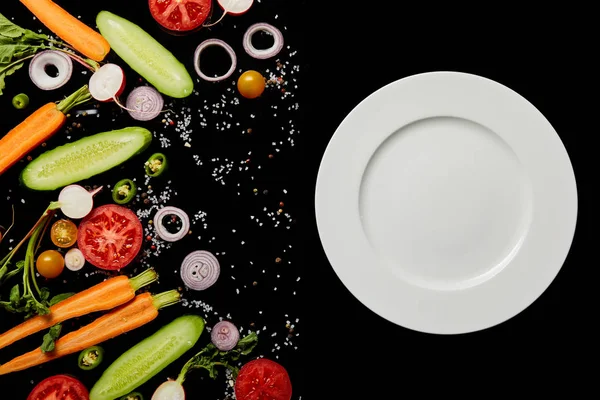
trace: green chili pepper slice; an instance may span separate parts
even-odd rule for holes
[[[115,203],[120,204],[125,204],[131,201],[135,196],[137,192],[137,185],[132,180],[128,179],[121,179],[114,187],[112,193],[112,197]]]
[[[78,361],[78,365],[81,369],[86,370],[90,370],[95,368],[102,362],[104,353],[104,349],[99,346],[93,346],[84,350],[79,354]]]
[[[167,160],[165,155],[161,153],[154,153],[145,163],[145,171],[148,176],[152,177],[156,177],[162,174],[162,172],[166,169],[167,165]]]
[[[21,93],[19,94],[14,96],[12,100],[12,105],[17,109],[22,109],[28,106],[29,102],[29,98],[26,93]]]
[[[141,393],[137,392],[133,392],[131,393],[126,395],[120,398],[120,400],[143,400],[143,396]]]

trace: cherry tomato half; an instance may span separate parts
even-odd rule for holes
[[[50,235],[52,243],[61,248],[67,248],[73,246],[77,240],[78,228],[71,220],[62,219],[55,222],[52,226],[50,231]]]
[[[68,375],[56,375],[47,378],[38,383],[33,389],[27,398],[27,400],[45,400],[58,399],[85,400],[89,400],[89,392],[82,382]]]
[[[265,79],[258,71],[250,70],[243,73],[239,78],[237,83],[237,87],[240,94],[244,97],[249,99],[253,99],[259,97],[263,92],[265,88]]]
[[[58,251],[54,250],[46,250],[39,255],[36,261],[36,267],[39,274],[44,277],[50,279],[58,277],[62,272],[64,268],[64,259],[62,255]]]

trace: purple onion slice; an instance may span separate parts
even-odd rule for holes
[[[148,86],[139,86],[132,90],[128,96],[126,102],[126,106],[131,117],[136,120],[143,121],[151,120],[157,117],[162,111],[164,104],[164,99],[158,91],[152,87]]]
[[[72,76],[73,66],[71,58],[63,53],[55,50],[47,50],[39,53],[34,56],[29,66],[29,76],[33,83],[39,88],[43,90],[53,90],[61,87],[67,83]],[[50,76],[47,71],[48,66],[56,67],[57,72],[57,76]]]
[[[210,252],[202,250],[198,250],[191,253],[183,260],[180,271],[181,277],[185,285],[192,290],[205,290],[214,284],[218,279],[220,272],[220,265],[216,257]]]
[[[232,323],[228,321],[221,321],[216,323],[211,331],[211,341],[219,350],[224,351],[228,351],[233,349],[237,344],[239,340],[240,336],[239,332],[236,326]]]
[[[207,81],[214,82],[221,81],[230,77],[233,73],[237,65],[237,58],[234,51],[230,45],[223,41],[219,39],[207,39],[200,44],[196,49],[194,55],[194,64],[195,70],[199,76],[203,79]],[[200,58],[202,51],[206,48],[210,46],[214,46],[216,45],[221,47],[225,49],[229,55],[231,59],[231,65],[228,71],[223,75],[216,77],[210,77],[206,75],[201,71],[200,62]]]
[[[180,240],[188,234],[190,226],[190,222],[187,213],[179,208],[171,206],[166,206],[157,211],[154,217],[154,225],[156,234],[162,239],[169,242],[174,242]],[[179,231],[175,233],[170,233],[163,224],[163,218],[170,215],[180,217],[182,225]]]
[[[243,40],[243,46],[246,52],[251,56],[257,59],[267,59],[275,56],[282,50],[284,43],[283,35],[279,29],[267,23],[257,23],[250,26],[244,35]],[[252,43],[252,38],[254,34],[261,31],[266,32],[273,36],[274,42],[270,48],[266,49],[256,49]]]

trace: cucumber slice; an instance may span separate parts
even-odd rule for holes
[[[111,400],[119,398],[131,392],[146,382],[195,345],[204,329],[204,321],[201,317],[194,315],[186,315],[177,318],[131,348],[120,356],[106,369],[90,391],[90,400]]]
[[[145,150],[150,144],[152,140],[152,134],[149,130],[139,127],[129,127],[123,129],[100,133],[83,138],[71,143],[57,147],[42,154],[28,164],[21,173],[20,178],[22,184],[31,190],[44,191],[54,190],[79,181],[84,180],[113,168]]]
[[[170,97],[181,98],[189,96],[193,90],[193,80],[183,64],[176,59],[174,55],[151,36],[137,25],[108,11],[102,11],[97,14],[96,23],[101,34],[109,43],[113,51],[134,70],[148,81],[160,92]]]

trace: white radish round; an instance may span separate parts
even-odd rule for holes
[[[34,56],[29,66],[29,74],[32,81],[37,87],[43,90],[53,90],[61,87],[67,83],[72,76],[73,66],[71,58],[63,53],[53,50],[47,50],[39,53]],[[50,66],[56,67],[57,72],[57,76],[50,76],[46,70]]]
[[[241,15],[247,12],[251,7],[254,1],[255,0],[217,0],[219,4],[223,9],[227,13],[234,15]]]
[[[89,81],[89,91],[93,98],[99,101],[104,102],[115,100],[123,91],[125,87],[125,75],[123,69],[116,64],[108,63],[99,68],[91,77]]]
[[[178,382],[174,380],[168,380],[159,386],[154,393],[151,400],[185,400],[185,392],[183,386]]]
[[[61,210],[65,216],[75,219],[80,219],[89,214],[93,207],[93,197],[96,191],[90,192],[80,185],[69,185],[62,189],[58,197],[58,200]]]
[[[78,271],[82,269],[85,263],[85,258],[82,252],[77,248],[72,248],[64,255],[65,265],[69,270],[74,271]]]

